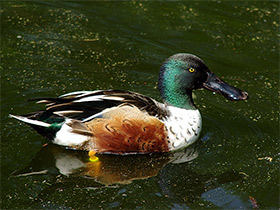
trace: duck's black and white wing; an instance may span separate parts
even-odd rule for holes
[[[44,98],[36,99],[38,103],[42,103],[46,104],[46,112],[52,113],[60,116],[78,120],[85,122],[89,121],[101,115],[109,109],[123,104],[129,104],[137,107],[142,111],[146,111],[149,115],[154,116],[160,119],[167,115],[167,111],[164,107],[164,105],[148,97],[141,94],[130,91],[118,90],[98,90],[96,91],[80,91],[68,93],[56,98]]]

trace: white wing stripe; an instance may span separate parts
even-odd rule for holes
[[[77,100],[73,101],[74,103],[77,102],[83,102],[98,101],[102,101],[103,99],[103,97],[101,96],[91,96]]]
[[[96,96],[91,96],[83,98],[73,101],[74,102],[83,102],[98,101],[108,100],[123,101],[124,99],[123,97],[111,96],[102,95],[98,95]]]
[[[10,114],[9,117],[11,117],[17,119],[26,123],[27,123],[40,126],[45,127],[50,127],[51,125],[51,124],[43,122],[36,120],[29,119],[25,117],[13,115]]]
[[[108,108],[104,110],[91,116],[87,118],[82,120],[82,122],[86,122],[91,120],[95,118],[100,115],[104,114],[104,113],[109,111],[110,110],[114,108]]]
[[[110,100],[122,101],[125,99],[123,97],[111,96],[103,96],[103,99]]]
[[[99,90],[95,91],[77,91],[64,94],[58,97],[60,97],[60,98],[69,96],[73,95],[77,95],[81,96],[79,95],[86,96],[84,95],[95,93],[99,91]]]

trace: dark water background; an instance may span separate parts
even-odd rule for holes
[[[279,26],[279,3],[275,1],[209,1],[171,2],[150,1],[146,2],[130,1],[105,2],[99,1],[2,1],[1,7],[1,209],[33,209],[37,208],[54,209],[111,209],[197,209],[201,208],[246,209],[258,208],[279,209]],[[89,162],[86,153],[68,150],[51,144],[43,146],[47,141],[27,126],[7,117],[9,113],[20,114],[29,113],[43,108],[42,106],[25,100],[30,98],[56,96],[68,92],[82,90],[107,89],[111,88],[132,90],[160,100],[157,84],[158,72],[161,64],[168,56],[180,52],[192,53],[200,57],[206,62],[210,69],[227,82],[249,92],[250,100],[243,102],[232,102],[205,90],[195,91],[195,102],[203,115],[203,130],[199,142],[178,154],[124,157],[116,156],[100,156],[99,162]],[[189,157],[183,161],[179,161],[181,156]]]

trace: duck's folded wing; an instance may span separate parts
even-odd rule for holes
[[[164,118],[168,114],[166,110],[162,104],[148,97],[141,94],[130,91],[118,90],[99,90],[95,91],[81,91],[69,93],[56,98],[49,98],[31,99],[37,101],[37,103],[46,103],[46,111],[53,114],[74,119],[81,120],[84,122],[90,121],[94,118],[103,117],[101,116],[106,110],[106,109],[121,105],[122,104],[129,104],[133,105],[137,107],[141,110],[146,111],[149,115],[158,117],[160,119]]]

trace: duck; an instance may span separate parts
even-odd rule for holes
[[[67,149],[82,150],[88,151],[91,154],[112,154],[125,155],[138,154],[161,153],[171,152],[185,148],[197,141],[202,129],[202,118],[200,113],[193,100],[192,92],[197,89],[205,89],[220,94],[230,101],[239,101],[248,99],[248,93],[226,83],[212,72],[207,66],[202,59],[192,54],[186,53],[178,53],[171,56],[164,61],[159,72],[158,88],[163,102],[159,102],[147,96],[132,91],[112,89],[106,90],[84,91],[77,91],[65,94],[58,97],[49,97],[34,99],[30,99],[40,104],[45,104],[45,109],[34,113],[23,115],[16,115],[10,114],[9,116],[27,124],[37,131],[38,133],[48,139],[55,144],[63,146]]]

